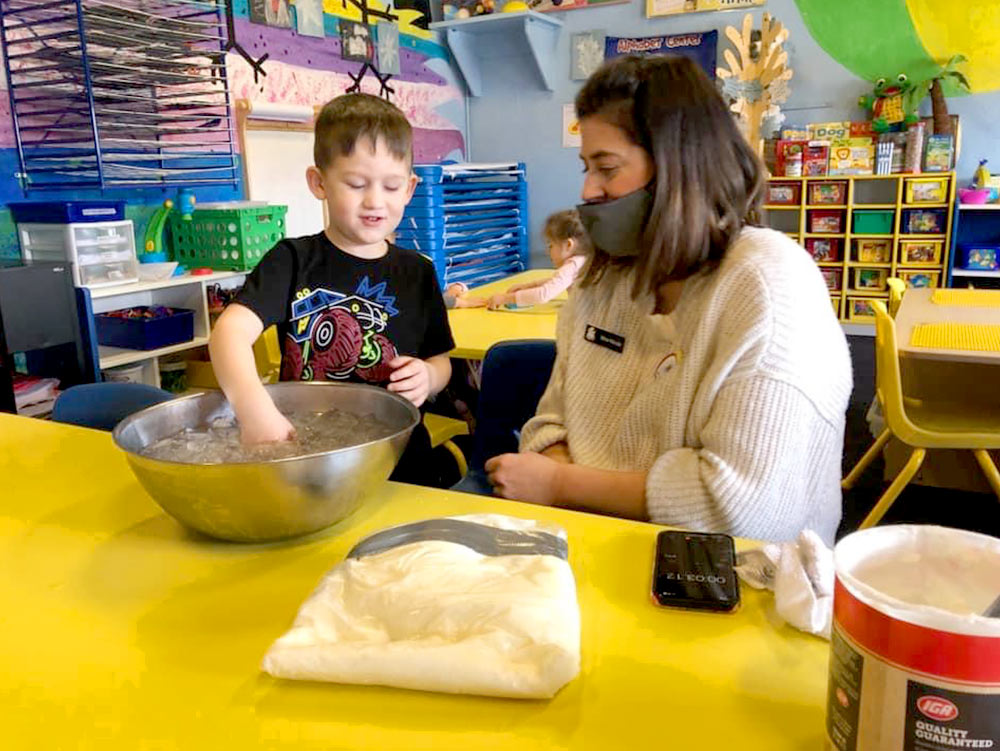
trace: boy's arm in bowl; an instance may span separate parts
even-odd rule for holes
[[[263,331],[263,323],[254,311],[238,303],[231,303],[222,314],[211,333],[209,348],[213,369],[220,386],[231,404],[240,426],[242,441],[249,444],[286,440],[295,432],[292,425],[276,407],[259,379],[252,349],[254,343]]]

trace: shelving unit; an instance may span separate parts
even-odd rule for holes
[[[490,59],[498,64],[511,65],[526,56],[531,59],[545,89],[552,92],[558,67],[555,58],[556,48],[563,23],[558,19],[532,11],[511,13],[497,13],[465,19],[430,24],[430,29],[442,32],[465,81],[471,96],[480,97],[483,91],[483,70]]]
[[[1000,204],[960,204],[956,207],[952,240],[952,245],[955,249],[949,271],[949,286],[968,286],[984,288],[1000,288],[1000,270],[966,269],[962,267],[964,260],[962,250],[971,247],[1000,247]]]
[[[899,275],[914,286],[944,286],[951,263],[953,213],[956,185],[954,173],[906,174],[849,176],[774,177],[769,180],[769,186],[792,186],[790,194],[799,198],[795,203],[767,204],[769,224],[804,245],[816,260],[830,286],[831,303],[842,322],[863,325],[868,331],[873,320],[869,302],[874,299],[888,300],[885,278]],[[903,221],[904,214],[920,209],[941,212],[944,225],[940,233],[909,233]],[[944,182],[945,201],[906,201],[909,181],[922,182],[935,177]],[[812,185],[839,183],[846,186],[846,203],[811,202]],[[883,218],[868,216],[872,221],[884,220],[887,232],[854,231],[858,211],[884,212]],[[840,218],[836,232],[813,232],[811,217],[822,210]],[[912,259],[919,253],[937,253],[937,260],[916,262]],[[1000,245],[1000,218],[997,214],[997,241]],[[834,258],[819,261],[827,251],[834,253]],[[926,243],[929,248],[919,249],[916,243]],[[866,260],[861,260],[864,247]],[[887,215],[891,212],[891,227]]]
[[[137,363],[143,363],[142,382],[159,387],[160,379],[158,357],[208,345],[210,329],[206,289],[212,284],[221,283],[223,287],[237,286],[246,275],[239,272],[216,272],[210,275],[196,276],[186,275],[156,282],[141,282],[91,290],[84,288],[77,288],[77,301],[81,325],[95,374],[106,368]],[[94,320],[94,314],[141,305],[161,305],[194,310],[194,338],[190,341],[152,350],[127,349],[98,345]]]

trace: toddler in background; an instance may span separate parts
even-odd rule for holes
[[[541,304],[552,300],[571,286],[583,267],[591,248],[590,241],[577,211],[573,209],[557,212],[549,216],[545,223],[543,232],[547,245],[550,258],[557,271],[549,278],[535,282],[511,286],[506,293],[494,295],[489,301],[489,308],[497,309],[512,305],[519,307]]]

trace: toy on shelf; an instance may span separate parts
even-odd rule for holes
[[[891,260],[891,239],[860,239],[855,241],[856,245],[856,261],[867,263],[889,263]]]
[[[880,78],[875,81],[873,94],[859,97],[859,105],[870,113],[873,132],[882,133],[894,130],[904,130],[910,124],[915,123],[919,120],[918,109],[920,102],[924,97],[914,82],[904,73],[899,73],[894,79]]]
[[[139,256],[139,262],[144,263],[162,263],[170,260],[164,239],[164,228],[171,214],[174,210],[175,204],[173,200],[167,199],[156,211],[148,223],[144,238],[143,249]],[[183,221],[191,221],[196,200],[192,191],[184,189],[178,192],[177,199],[177,210]]]
[[[996,246],[978,246],[964,249],[965,269],[972,270],[987,270],[991,271],[1000,269],[1000,247]]]
[[[723,94],[729,99],[731,109],[737,116],[746,138],[758,154],[763,154],[762,131],[775,131],[783,118],[778,105],[788,100],[789,84],[794,72],[787,67],[788,53],[781,48],[788,37],[788,30],[768,13],[763,14],[761,30],[754,30],[752,14],[747,13],[744,18],[741,31],[731,26],[726,28],[725,33],[739,55],[728,49],[723,53],[728,68],[717,68],[717,74],[723,85]],[[766,119],[771,128],[764,127]]]

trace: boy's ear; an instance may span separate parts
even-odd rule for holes
[[[326,193],[323,181],[323,175],[317,167],[313,166],[309,166],[306,171],[306,178],[308,186],[312,194],[319,200],[325,200]]]
[[[418,179],[416,175],[411,172],[409,178],[407,189],[407,193],[406,200],[408,204],[413,195],[416,187],[418,183]]]

